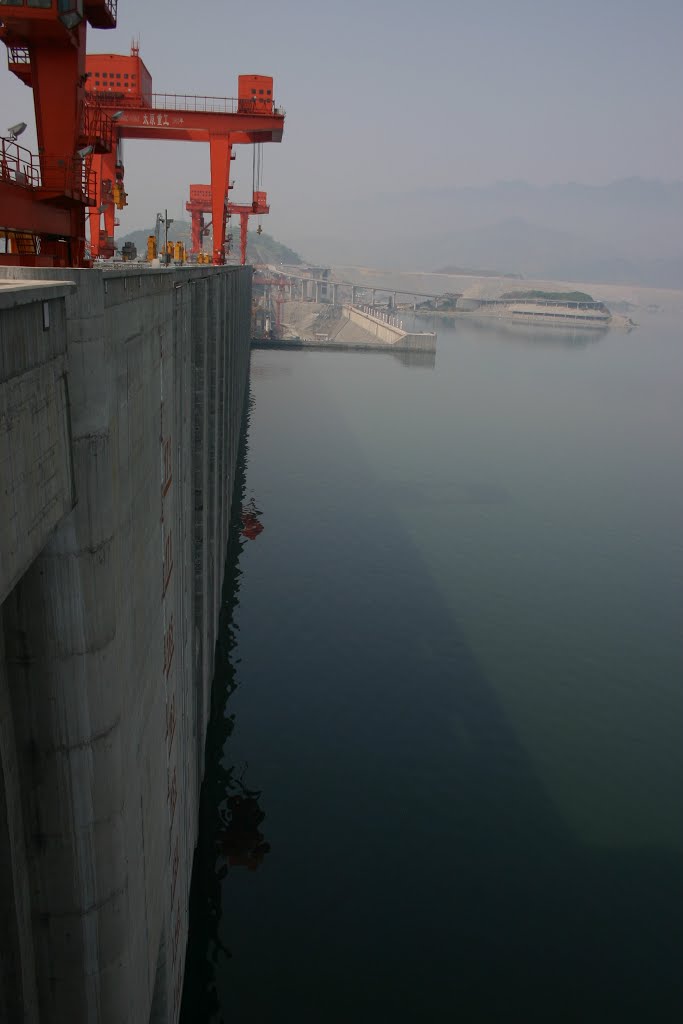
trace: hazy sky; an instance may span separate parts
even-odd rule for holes
[[[276,99],[288,111],[283,144],[265,146],[265,181],[273,209],[263,227],[281,238],[309,233],[333,206],[331,199],[521,178],[538,184],[573,180],[591,184],[634,175],[672,179],[683,178],[683,0],[575,0],[571,5],[530,0],[470,0],[469,4],[442,0],[353,0],[332,4],[309,0],[234,3],[218,0],[119,0],[119,28],[113,32],[89,30],[89,52],[129,52],[131,37],[137,36],[156,91],[235,96],[238,73],[273,74]],[[125,160],[129,206],[122,216],[122,231],[151,224],[157,208],[166,205],[179,217],[190,182],[209,181],[208,145],[127,142]],[[33,124],[32,93],[7,71],[3,61],[0,86],[0,129],[23,119]],[[236,200],[248,196],[251,188],[251,154],[241,146],[234,166]],[[28,131],[21,142],[34,143]]]

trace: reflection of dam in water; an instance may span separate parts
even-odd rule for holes
[[[246,501],[245,476],[247,437],[243,432],[235,477],[234,493],[217,638],[214,682],[211,694],[211,713],[207,730],[205,774],[199,810],[199,840],[194,859],[190,909],[190,939],[188,946],[181,1019],[197,1023],[213,1019],[220,1006],[217,977],[233,956],[220,935],[223,913],[223,883],[229,870],[244,868],[253,872],[259,868],[270,851],[261,791],[250,787],[247,764],[230,764],[227,746],[235,725],[235,716],[229,713],[229,702],[237,686],[234,652],[237,641],[235,614],[238,607],[241,577],[239,563],[242,547],[263,532],[262,514],[253,496]]]
[[[500,336],[530,347],[538,346],[563,347],[578,349],[594,345],[606,337],[610,329],[607,325],[586,330],[580,327],[574,328],[568,325],[547,327],[536,324],[532,326],[512,320],[489,316],[475,317],[454,315],[450,316],[424,314],[415,314],[415,320],[429,326],[439,327],[445,331],[457,331],[462,328],[475,337],[478,333],[489,335],[493,332]]]

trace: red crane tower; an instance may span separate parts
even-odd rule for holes
[[[202,238],[208,229],[204,222],[204,214],[212,212],[212,194],[210,185],[204,185],[192,184],[190,188],[190,200],[186,203],[185,210],[191,214],[192,234],[192,241],[191,252],[196,253],[200,251],[202,246]],[[269,206],[267,202],[267,193],[262,191],[254,191],[252,204],[238,204],[227,201],[224,207],[224,216],[240,215],[240,261],[242,265],[246,265],[248,227],[249,216],[269,214]]]
[[[286,301],[285,290],[288,284],[287,280],[284,276],[268,274],[258,270],[253,279],[253,285],[263,287],[265,297],[265,290],[270,288],[270,300],[275,306],[275,337],[279,338],[281,334],[282,324],[282,307]]]
[[[86,62],[88,95],[116,119],[115,134],[118,139],[160,139],[171,141],[210,142],[213,242],[213,260],[217,265],[224,262],[225,229],[224,198],[228,191],[230,162],[234,145],[281,141],[284,127],[284,112],[273,105],[273,78],[259,75],[239,75],[237,100],[214,97],[153,93],[151,77],[134,46],[130,56],[111,54],[89,55]],[[114,166],[113,177],[111,161],[97,161],[102,182],[113,181],[110,200],[107,186],[103,186],[97,197],[96,210],[105,212],[112,202],[120,206],[125,204],[122,169],[120,175]],[[92,236],[98,237],[99,221]]]
[[[34,265],[79,265],[85,263],[85,209],[96,201],[92,157],[109,151],[112,145],[112,122],[97,103],[86,104],[85,87],[86,77],[85,58],[87,25],[104,29],[116,27],[117,0],[14,0],[1,6],[0,37],[7,47],[9,69],[33,90],[39,157],[17,145],[15,136],[0,141],[0,230],[5,236],[8,251],[0,257],[1,262]]]

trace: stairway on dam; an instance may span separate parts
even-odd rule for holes
[[[178,1020],[187,936],[188,902],[232,490],[248,378],[251,292],[251,268],[205,267],[182,270],[34,270],[2,266],[0,273],[0,830],[0,1021],[138,1024]]]

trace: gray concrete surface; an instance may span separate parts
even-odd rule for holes
[[[53,529],[74,505],[68,389],[66,369],[66,295],[76,287],[72,284],[34,284],[12,289],[0,283],[0,604],[44,546]]]
[[[57,1024],[165,1022],[178,1019],[187,935],[189,891],[232,486],[248,375],[251,269],[202,267],[189,270],[51,271],[0,268],[3,279],[72,280],[76,286],[49,301],[62,303],[61,343],[47,361],[54,381],[65,380],[70,416],[72,477],[60,468],[64,500],[56,527],[44,516],[46,539],[20,561],[6,553],[18,531],[0,534],[4,591],[0,620],[0,905],[4,926],[0,938],[0,1019]],[[24,416],[25,429],[53,440],[65,428],[56,388],[47,424],[34,410]],[[32,507],[52,500],[44,479],[37,474],[33,493],[20,467],[13,493]],[[19,310],[30,306],[0,305],[0,326]],[[40,369],[27,360],[19,375]],[[32,379],[26,391],[34,395],[41,381]],[[1,399],[11,377],[0,376]],[[27,322],[26,337],[35,341],[35,328]]]

